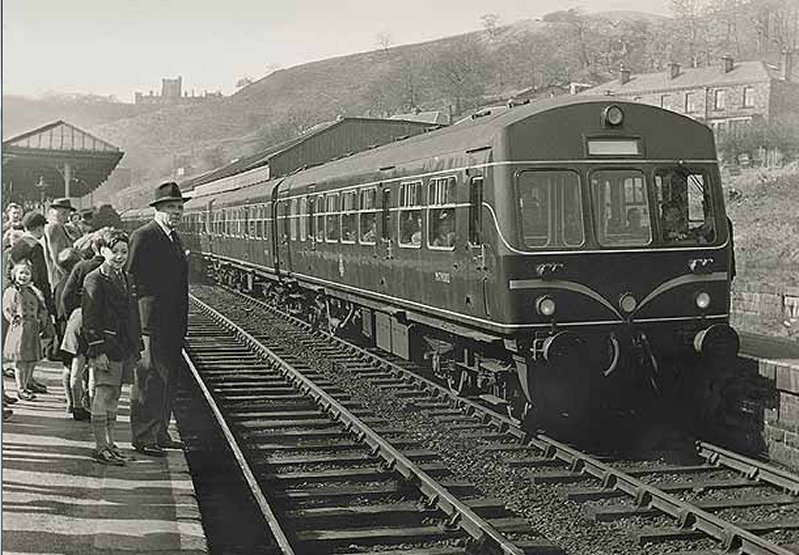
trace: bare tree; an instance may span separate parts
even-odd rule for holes
[[[376,39],[377,43],[386,56],[388,56],[390,47],[394,44],[391,35],[387,31],[383,31],[376,35]]]
[[[456,116],[463,112],[467,104],[471,104],[481,96],[484,90],[485,76],[487,72],[486,53],[482,45],[469,34],[452,41],[438,51],[434,58],[430,69],[433,79],[441,93],[447,98],[454,103],[454,112]]]

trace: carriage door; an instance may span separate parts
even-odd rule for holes
[[[276,217],[276,231],[275,242],[277,246],[277,254],[275,262],[276,271],[279,275],[291,272],[291,267],[290,258],[291,254],[290,249],[290,226],[292,221],[290,217],[289,204],[289,200],[284,199],[277,202]]]
[[[488,303],[488,290],[486,260],[488,246],[484,243],[483,222],[483,196],[484,176],[472,174],[468,182],[469,192],[468,223],[467,234],[468,243],[467,280],[466,293],[467,297],[466,308],[472,315],[485,315],[490,314]]]
[[[396,246],[393,242],[393,229],[394,229],[391,210],[392,205],[391,198],[391,186],[385,186],[380,191],[381,208],[380,219],[380,243],[382,252],[378,255],[385,260],[389,260],[394,258],[394,250]]]

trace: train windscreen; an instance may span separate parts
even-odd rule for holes
[[[527,247],[578,247],[584,243],[583,210],[578,175],[571,171],[522,171],[518,177],[518,197],[523,245]]]
[[[658,209],[657,213],[660,220],[661,239],[664,244],[695,245],[706,245],[716,241],[715,219],[712,198],[710,194],[710,180],[708,174],[701,170],[689,170],[682,166],[675,166],[657,169],[654,178],[654,187]]]
[[[646,183],[644,175],[640,170],[600,170],[592,173],[590,178],[597,228],[597,239],[602,246],[647,246],[652,240],[652,230]]]

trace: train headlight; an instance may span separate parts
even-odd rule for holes
[[[612,126],[618,126],[622,124],[624,119],[624,114],[620,107],[616,105],[610,105],[605,108],[603,112],[603,119],[606,124]]]
[[[634,296],[630,293],[626,293],[621,296],[619,303],[622,310],[627,313],[631,313],[635,310],[637,306],[637,302]]]
[[[709,294],[703,291],[696,295],[695,302],[696,306],[701,310],[705,310],[709,307],[711,299]]]
[[[538,298],[536,302],[536,311],[541,315],[547,317],[554,315],[556,308],[556,304],[553,298],[549,296],[543,296]]]

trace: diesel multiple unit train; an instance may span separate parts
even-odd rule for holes
[[[712,131],[701,123],[660,108],[607,97],[571,97],[480,113],[457,124],[272,179],[267,168],[257,168],[197,188],[185,206],[183,235],[194,260],[217,280],[270,297],[310,320],[401,357],[421,363],[464,395],[480,396],[519,417],[561,418],[578,414],[580,407],[604,405],[619,408],[642,403],[646,393],[688,386],[700,397],[716,364],[738,351],[738,337],[729,324],[730,284],[734,270],[731,229],[727,219]],[[151,216],[149,209],[123,214],[130,227]]]

